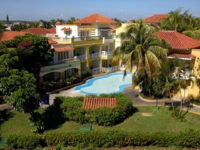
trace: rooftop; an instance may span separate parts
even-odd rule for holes
[[[44,35],[50,33],[48,34],[53,34],[56,32],[52,30],[55,30],[53,29],[39,28],[28,28],[24,30],[21,31],[24,32],[28,32],[33,34]]]
[[[27,33],[29,32],[25,32],[13,31],[5,31],[5,33],[4,31],[0,40],[1,42],[4,41],[13,40],[15,36],[23,36]]]
[[[108,106],[106,107],[115,107],[116,105],[116,98],[102,98],[98,97],[96,98],[84,98],[83,107],[85,109],[94,109],[104,107]]]
[[[117,23],[115,21],[108,18],[99,14],[93,14],[91,15],[90,15],[76,21],[75,20],[75,24],[85,24],[100,23]]]
[[[165,14],[155,14],[151,16],[144,19],[145,22],[150,23],[160,23],[162,19],[167,17],[167,15]]]
[[[188,50],[196,48],[200,48],[200,41],[194,39],[178,32],[174,31],[158,31],[160,32],[156,32],[155,35],[156,35],[161,39],[166,41],[171,45],[172,49],[177,50]]]

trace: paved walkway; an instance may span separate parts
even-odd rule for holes
[[[138,90],[132,89],[132,88],[130,85],[129,87],[125,87],[124,91],[122,93],[133,100],[133,105],[136,106],[156,106],[156,100],[147,100],[140,97],[139,94]],[[58,93],[52,94],[50,96],[50,100],[49,98],[50,104],[50,105],[53,104],[53,101],[55,97],[60,96],[68,96],[72,97],[77,96],[82,96],[86,95],[79,92],[80,91],[75,91],[74,88],[70,88],[72,89],[65,90]],[[200,106],[193,105],[189,111],[193,113],[199,114],[200,116]],[[163,99],[165,100],[160,100],[157,102],[157,106],[164,106],[164,105],[166,101],[171,102],[167,99]],[[4,104],[2,105],[0,105],[0,110],[8,109],[9,107],[8,105]],[[181,100],[177,98],[179,97],[175,97],[171,100],[175,101],[179,101]]]

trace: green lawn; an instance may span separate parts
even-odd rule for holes
[[[139,110],[131,116],[122,123],[112,127],[102,127],[95,125],[92,126],[92,129],[95,130],[100,129],[104,129],[108,130],[112,128],[113,129],[130,130],[128,131],[136,130],[153,131],[157,131],[162,130],[175,131],[187,129],[199,129],[200,120],[200,116],[195,114],[189,113],[186,116],[187,122],[182,122],[175,120],[169,116],[171,112],[165,107],[160,107],[160,109],[159,110],[152,106],[140,106],[136,108]],[[8,134],[13,133],[25,133],[30,132],[30,125],[28,121],[29,116],[30,115],[17,112],[15,112],[11,111],[11,113],[6,115],[6,120],[1,121],[1,126],[0,135],[5,138]],[[80,125],[79,123],[67,121],[68,122],[63,123],[59,128],[44,132],[54,132],[61,131],[59,132],[70,131],[78,130],[80,129]],[[152,116],[147,116],[147,115],[151,115]]]

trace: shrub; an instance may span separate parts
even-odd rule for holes
[[[130,115],[134,112],[133,111],[132,100],[131,100],[120,93],[116,93],[118,94],[102,94],[98,97],[114,97],[117,99],[116,105],[118,106],[112,108],[108,107],[98,108],[94,110],[85,110],[82,108],[84,97],[59,97],[55,99],[56,106],[60,104],[60,108],[61,108],[68,119],[74,121],[78,122],[82,124],[84,123],[97,124],[103,126],[112,126],[123,121]],[[85,97],[97,97],[96,95],[88,95]]]
[[[47,145],[56,146],[61,144],[65,146],[77,146],[81,145],[82,147],[86,147],[90,146],[95,147],[115,147],[138,146],[148,146],[169,147],[173,147],[171,146],[186,148],[200,148],[200,130],[194,131],[196,130],[188,130],[176,132],[160,131],[155,132],[135,131],[114,130],[110,130],[78,131],[68,132],[56,133],[54,132],[50,133],[46,133],[42,135],[37,135],[33,134],[29,135],[19,134],[13,134],[9,136],[6,140],[9,147],[19,149],[25,148],[26,149],[33,149],[40,145],[42,146]]]
[[[42,143],[41,140],[41,136],[34,134],[27,134],[29,135],[25,134],[27,135],[23,134],[12,134],[8,136],[6,140],[7,145],[10,147],[18,149],[24,148],[29,149],[33,149],[38,146]]]

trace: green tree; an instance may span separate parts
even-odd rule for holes
[[[1,23],[0,24],[0,42],[1,40],[2,35],[5,30],[6,27]]]
[[[11,27],[11,30],[14,31],[20,31],[28,28],[27,24],[25,23],[19,23],[21,24],[16,24]]]
[[[161,29],[168,30],[174,30],[178,32],[181,32],[187,30],[187,25],[185,21],[183,20],[187,17],[185,16],[188,16],[188,11],[186,11],[182,14],[181,15],[182,8],[180,8],[174,11],[170,11],[168,14],[167,18],[164,18],[161,22]]]
[[[15,40],[7,41],[5,43],[6,47],[9,48],[15,48],[17,52],[17,54],[19,58],[19,62],[18,64],[21,69],[26,70],[31,73],[33,73],[36,77],[39,72],[41,67],[46,65],[47,63],[51,61],[53,56],[53,52],[50,50],[50,46],[46,37],[43,37],[39,35],[33,35],[29,33],[28,33],[23,36],[17,36],[13,39]]]
[[[75,21],[79,19],[72,17],[65,22],[68,24],[74,24]]]
[[[52,28],[51,22],[47,21],[42,21],[42,28],[48,28],[46,29],[51,28]]]
[[[6,19],[7,23],[9,23],[9,16],[7,14]]]
[[[31,28],[40,28],[40,23],[36,21],[31,21],[33,22],[30,22],[28,27]]]
[[[154,73],[156,68],[161,68],[160,59],[165,60],[167,60],[167,56],[169,45],[165,42],[159,39],[158,37],[154,36],[155,28],[147,24],[141,20],[138,21],[138,22],[127,27],[127,31],[122,33],[121,35],[120,35],[123,42],[122,41],[122,45],[118,50],[122,52],[120,53],[126,52],[124,53],[128,52],[126,56],[126,69],[131,70],[132,70],[133,65],[136,64],[137,68],[136,74],[133,74],[133,82],[136,84],[141,83],[139,82],[143,81],[143,86],[147,85],[148,79],[152,79],[152,74]]]
[[[34,111],[35,110],[39,108],[40,96],[38,92],[37,91],[36,84],[36,80],[33,74],[31,74],[24,70],[20,70],[15,67],[17,67],[18,57],[16,56],[14,57],[8,54],[5,54],[0,56],[0,83],[0,90],[4,95],[4,99],[6,103],[7,103],[13,108],[18,111],[23,111],[26,113],[33,113]]]

